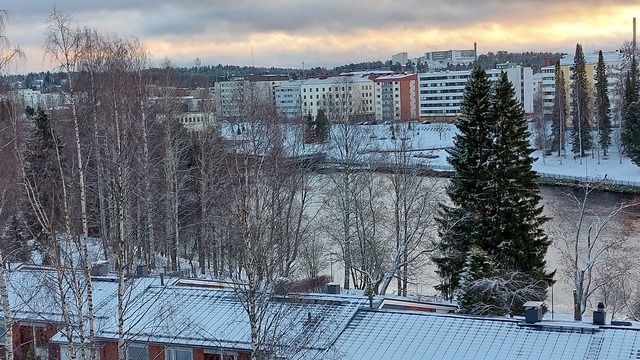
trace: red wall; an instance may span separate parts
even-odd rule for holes
[[[164,348],[163,346],[155,345],[149,345],[149,354],[150,360],[165,360],[164,352]]]
[[[100,350],[100,356],[101,360],[117,360],[118,358],[118,346],[116,342],[108,342],[110,343],[105,343]]]

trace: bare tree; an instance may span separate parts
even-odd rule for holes
[[[8,38],[4,35],[5,27],[5,22],[7,21],[11,14],[8,10],[0,9],[0,74],[13,62],[21,60],[24,60],[25,57],[23,52],[19,46],[13,47],[11,45]]]
[[[228,187],[227,199],[218,205],[224,209],[222,215],[229,232],[228,252],[230,267],[229,274],[235,283],[235,290],[248,317],[251,330],[252,358],[261,358],[269,356],[268,345],[276,341],[276,329],[283,314],[273,305],[273,293],[287,293],[286,282],[278,281],[290,275],[298,254],[300,243],[307,237],[305,211],[308,201],[303,174],[285,148],[286,139],[290,134],[285,135],[275,108],[269,99],[251,82],[246,82],[238,86],[235,96],[236,122],[230,125],[235,129],[231,154],[227,157]],[[303,138],[300,132],[299,137],[301,143]]]
[[[357,221],[361,223],[364,219],[357,220],[356,216],[356,199],[365,188],[365,183],[369,178],[362,170],[366,167],[364,159],[365,153],[370,150],[370,132],[366,127],[353,125],[353,121],[358,118],[362,106],[359,93],[351,78],[346,77],[342,80],[331,86],[322,105],[325,114],[331,126],[330,139],[327,146],[332,148],[337,157],[335,160],[338,164],[339,170],[330,177],[331,184],[327,189],[327,218],[332,226],[326,228],[329,238],[340,247],[344,269],[343,287],[348,290],[351,286],[351,278],[355,279],[358,273],[354,264],[358,243],[367,242],[364,238],[357,239]],[[361,199],[359,204],[366,204],[369,200]],[[368,236],[361,231],[360,235]],[[375,233],[375,229],[368,230]]]
[[[564,273],[568,280],[570,279],[573,286],[574,314],[574,320],[581,320],[584,312],[592,295],[607,284],[623,274],[615,272],[597,276],[597,269],[605,264],[616,260],[617,256],[627,251],[628,236],[618,236],[611,234],[608,228],[616,217],[628,209],[636,206],[640,203],[636,200],[626,203],[614,205],[608,213],[601,213],[593,209],[589,201],[593,189],[587,183],[584,186],[565,192],[577,210],[571,214],[566,211],[558,211],[559,214],[565,214],[563,220],[569,225],[569,229],[563,229],[558,226],[553,229],[555,245],[560,252],[561,258],[566,267]]]
[[[400,140],[396,140],[394,149],[390,154],[390,163],[391,169],[386,177],[389,184],[390,204],[391,240],[395,245],[391,255],[379,293],[384,295],[393,277],[397,277],[398,285],[398,294],[406,296],[411,268],[419,268],[427,261],[429,253],[433,251],[434,236],[436,230],[433,216],[437,210],[437,201],[442,195],[443,189],[439,181],[427,178],[419,174],[420,167],[416,165],[410,151],[412,147],[412,132],[405,126],[401,124],[400,135]]]

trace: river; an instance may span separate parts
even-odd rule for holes
[[[568,194],[569,188],[554,186],[542,186],[541,191],[544,214],[549,219],[544,227],[552,243],[548,250],[546,258],[548,271],[556,271],[556,284],[549,290],[548,307],[558,313],[572,314],[572,297],[573,281],[567,262],[563,257],[566,252],[567,246],[563,239],[575,239],[575,225],[579,214],[578,205]],[[619,213],[604,227],[596,239],[592,230],[591,239],[599,244],[624,239],[624,248],[618,247],[618,251],[611,250],[605,253],[596,267],[596,271],[604,271],[608,265],[622,263],[616,260],[620,257],[634,257],[630,260],[635,260],[636,248],[640,249],[640,237],[638,217],[640,213],[636,207]],[[612,210],[622,202],[628,203],[633,199],[632,195],[598,191],[592,191],[588,197],[580,243],[580,249],[584,249],[587,238],[587,230],[590,225],[597,223],[602,224]],[[438,281],[434,266],[428,263],[421,266],[414,277],[410,289],[411,294],[428,295],[438,295],[434,288]],[[323,273],[331,276],[333,280],[342,284],[343,280],[343,268],[339,260],[334,256]],[[590,309],[595,307],[599,301],[605,301],[599,292],[591,297],[591,304],[587,306],[586,316],[590,314]],[[449,180],[439,178],[428,178],[429,181],[443,183]],[[388,292],[396,293],[395,280],[391,285]],[[330,252],[338,254],[338,250],[334,245]],[[440,200],[446,200],[446,195],[440,195]],[[582,196],[581,191],[575,191],[578,197]],[[640,273],[637,269],[630,269],[634,273]],[[631,284],[636,288],[640,288],[639,284]],[[580,258],[584,259],[583,253]]]

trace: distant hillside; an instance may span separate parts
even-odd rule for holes
[[[379,61],[352,63],[329,69],[322,67],[316,67],[307,69],[295,68],[258,67],[248,66],[226,65],[219,64],[214,66],[210,65],[178,68],[173,69],[179,79],[179,86],[186,87],[198,87],[209,86],[215,82],[227,80],[236,76],[273,74],[282,75],[288,75],[290,79],[298,79],[353,71],[376,70],[388,70],[399,71],[403,70],[401,66],[391,64],[391,60]],[[513,53],[505,51],[498,51],[495,53],[491,52],[478,56],[478,64],[486,69],[495,68],[495,64],[509,62],[532,67],[536,73],[545,63],[546,58],[548,63],[553,64],[562,57],[563,53],[537,52]],[[0,83],[14,84],[19,80],[24,88],[35,88],[37,84],[47,90],[52,90],[63,83],[66,75],[56,72],[43,72],[39,73],[31,73],[24,75],[0,76]],[[474,65],[467,66],[450,66],[448,70],[459,70],[468,69]],[[418,71],[425,71],[424,64],[418,64]],[[150,73],[158,72],[160,69],[149,69]]]

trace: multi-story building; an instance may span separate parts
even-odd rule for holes
[[[321,108],[327,116],[334,117],[331,121],[354,121],[364,119],[368,120],[373,119],[374,113],[374,82],[367,76],[346,75],[344,76],[325,76],[307,79],[301,86],[302,104],[301,110],[304,117],[308,114],[315,117]]]
[[[375,115],[376,121],[401,121],[418,119],[418,78],[416,74],[394,74],[381,76],[373,79],[375,86]]]
[[[451,71],[422,73],[418,74],[419,80],[419,105],[420,111],[419,115],[421,120],[451,121],[461,114],[460,109],[460,104],[463,98],[464,89],[470,76],[471,70]],[[522,105],[525,113],[533,113],[533,99],[532,68],[509,64],[502,64],[496,69],[488,70],[487,74],[492,81],[497,80],[501,72],[505,72],[514,87],[516,100]]]
[[[424,60],[429,61],[439,62],[445,65],[450,64],[468,64],[473,63],[476,59],[476,50],[472,49],[468,50],[451,50],[441,51],[427,52],[424,56]]]
[[[612,113],[612,124],[619,124],[619,120],[620,115],[617,110],[622,100],[622,94],[620,93],[619,78],[620,68],[622,61],[622,54],[618,51],[612,51],[610,52],[603,52],[603,58],[607,71],[608,92]],[[555,96],[555,66],[542,67],[543,79],[543,110],[546,115],[552,115]],[[565,80],[565,92],[567,95],[568,117],[571,122],[571,100],[572,92],[571,85],[575,62],[574,55],[567,54],[560,61],[560,67],[563,72]],[[590,88],[590,93],[595,93],[595,78],[598,59],[598,53],[585,53],[586,73]],[[593,106],[593,97],[591,106]]]
[[[406,52],[401,52],[399,53],[394,55],[393,54],[391,59],[392,61],[392,65],[394,65],[399,64],[404,66],[405,65],[408,63],[408,53]]]
[[[12,90],[7,94],[9,98],[25,107],[29,106],[34,109],[40,108],[44,109],[48,109],[63,105],[67,102],[66,101],[64,94],[56,92],[52,93],[43,93],[39,90],[25,89],[19,89],[17,90]]]
[[[303,82],[302,80],[297,80],[293,81],[290,81],[286,84],[278,85],[274,87],[276,109],[288,119],[292,121],[301,118],[301,86]]]
[[[275,104],[275,87],[289,83],[288,76],[280,75],[248,75],[250,76],[237,77],[227,81],[216,82],[214,85],[214,98],[216,102],[219,118],[226,119],[241,117],[241,104],[248,101],[255,102],[263,102],[271,104]]]

